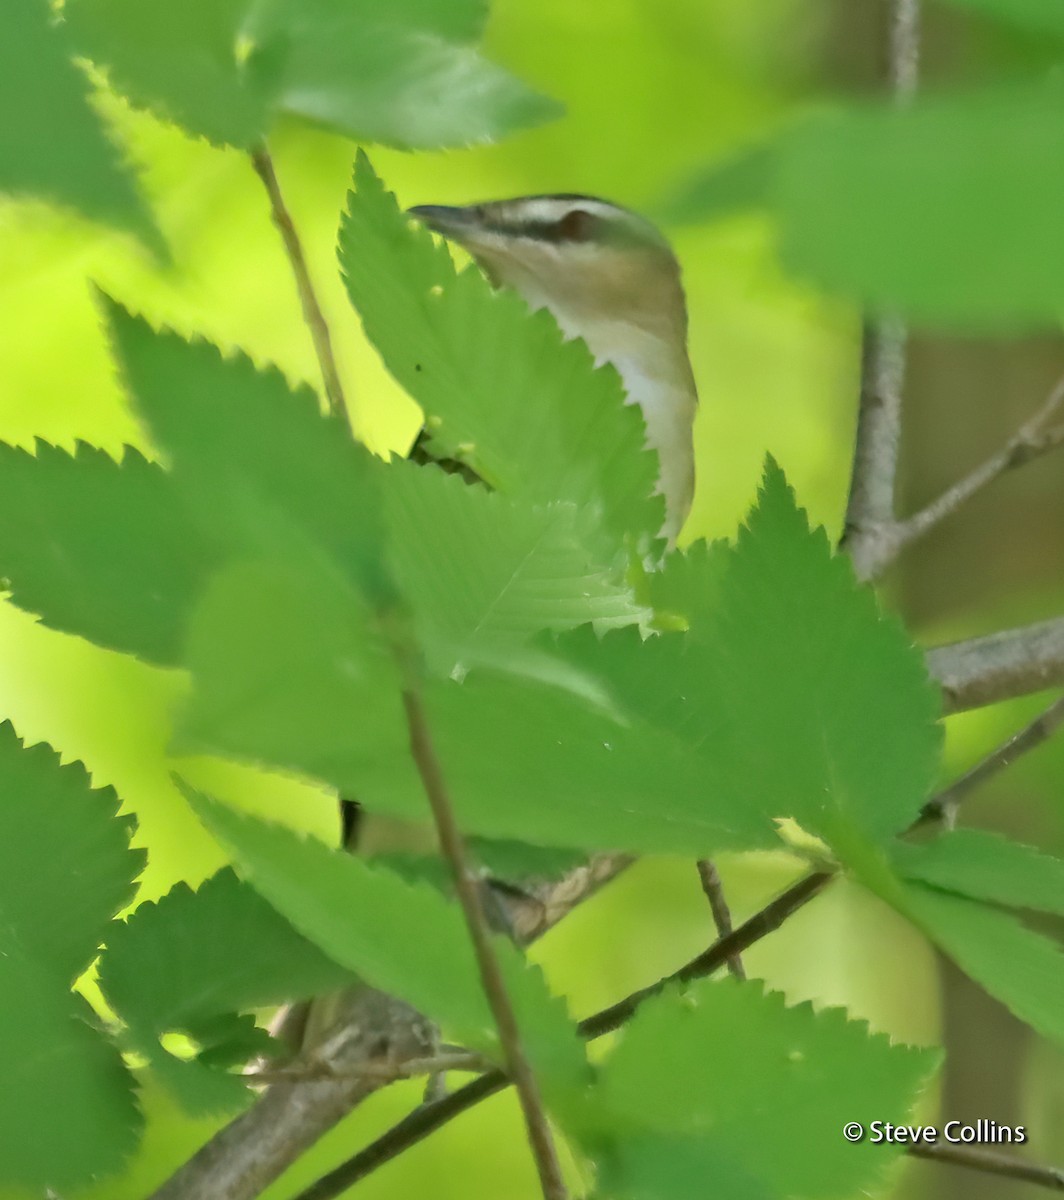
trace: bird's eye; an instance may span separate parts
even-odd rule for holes
[[[593,235],[597,222],[595,216],[586,210],[577,208],[571,210],[557,222],[556,230],[558,239],[572,241],[588,241]]]

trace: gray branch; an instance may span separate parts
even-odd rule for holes
[[[1057,618],[1036,624],[933,648],[927,654],[928,668],[943,690],[944,709],[947,714],[968,710],[1064,685],[1064,618]]]
[[[850,554],[859,577],[871,577],[869,556],[895,526],[896,481],[902,426],[902,404],[908,336],[906,326],[899,315],[889,313],[866,319],[862,331],[860,392],[850,488],[841,547]],[[905,104],[914,96],[918,82],[920,39],[920,0],[891,0],[886,77],[896,102]]]
[[[433,1054],[434,1030],[408,1006],[367,986],[345,994],[346,1007],[338,1014],[337,1032],[313,1052],[312,1063],[330,1077],[272,1084],[251,1108],[215,1135],[149,1199],[160,1200],[252,1200],[274,1181],[330,1128],[384,1083],[359,1070],[367,1063],[389,1058],[397,1062]]]

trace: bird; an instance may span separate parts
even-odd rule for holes
[[[593,196],[565,193],[537,195],[458,206],[418,205],[407,211],[431,230],[466,250],[495,287],[517,291],[532,310],[548,309],[565,337],[583,339],[598,365],[611,364],[619,374],[629,402],[639,405],[645,422],[648,445],[659,453],[658,491],[664,495],[666,515],[661,534],[673,547],[692,505],[695,482],[693,424],[699,398],[687,350],[688,316],[680,265],[666,238],[649,220],[624,207]],[[424,439],[415,444],[416,458],[424,451]]]

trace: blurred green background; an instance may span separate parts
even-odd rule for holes
[[[541,191],[588,191],[652,213],[689,174],[833,95],[871,90],[879,77],[884,5],[864,0],[603,0],[592,6],[557,0],[497,0],[487,52],[569,109],[565,119],[495,146],[415,156],[369,148],[375,165],[405,204],[466,202]],[[81,438],[117,453],[124,442],[147,447],[116,382],[88,279],[152,319],[279,364],[292,379],[317,382],[316,366],[285,259],[248,159],[194,140],[102,96],[151,195],[174,262],[162,269],[131,241],[39,207],[0,205],[0,438],[30,446],[35,435],[68,447]],[[669,229],[684,267],[691,312],[691,351],[703,401],[697,427],[699,486],[686,537],[731,535],[753,495],[766,450],[778,457],[814,519],[837,535],[845,503],[857,381],[857,313],[844,297],[828,297],[782,272],[767,219],[749,214],[694,228]],[[926,1115],[1028,1124],[1038,1159],[1064,1160],[1064,1061],[935,957],[896,917],[859,891],[840,884],[747,956],[749,969],[795,997],[840,1004],[901,1039],[946,1042],[951,1062]],[[156,898],[180,878],[198,883],[223,860],[169,781],[168,737],[182,679],[44,628],[6,604],[0,607],[0,711],[28,741],[46,740],[119,790],[151,855],[140,899]],[[1059,458],[1046,458],[1004,480],[908,554],[884,588],[921,640],[947,640],[1056,614],[1064,607],[1064,475]],[[919,505],[1002,443],[1064,370],[1064,344],[1056,334],[998,343],[914,334],[904,448],[903,505]],[[647,861],[579,912],[534,950],[578,1017],[673,968],[712,937],[692,863]],[[376,361],[342,292],[334,257],[335,234],[353,156],[352,144],[292,125],[274,136],[276,163],[326,308],[359,434],[378,452],[406,450],[419,416]],[[407,1195],[531,1197],[538,1193],[511,1099],[501,1098],[464,1117],[359,1187],[366,1200]],[[1064,852],[1064,742],[1040,749],[971,802],[964,819]],[[1038,61],[1041,48],[948,9],[929,12],[925,72],[932,87]],[[226,799],[333,838],[337,835],[332,797],[302,783],[204,759],[180,764],[183,774]],[[93,1200],[138,1200],[210,1132],[187,1120],[147,1083],[148,1138],[127,1176],[92,1190]],[[268,1195],[284,1198],[417,1103],[415,1085],[389,1089],[342,1126]],[[1037,697],[950,721],[947,764],[955,774],[1040,708]],[[906,1163],[894,1194],[914,1200],[1023,1197],[1021,1186]],[[738,919],[758,909],[797,869],[784,855],[725,859],[723,877]]]

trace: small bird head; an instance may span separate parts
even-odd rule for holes
[[[460,207],[420,206],[409,211],[432,230],[466,248],[495,286],[509,288],[520,294],[532,309],[549,309],[566,337],[583,339],[597,362],[611,364],[618,370],[630,401],[639,405],[646,423],[648,443],[659,453],[659,487],[665,496],[667,513],[662,532],[672,544],[690,508],[694,486],[692,427],[698,397],[686,349],[687,315],[679,265],[667,241],[648,221],[617,205],[588,196],[563,194],[534,196]]]
[[[583,335],[588,326],[610,320],[639,326],[662,337],[685,337],[686,317],[679,267],[667,241],[652,224],[631,211],[601,199],[574,193],[532,196],[457,207],[426,205],[413,208],[409,212],[436,232],[466,248],[496,286],[507,286],[521,293],[532,307],[548,307],[568,332]]]

